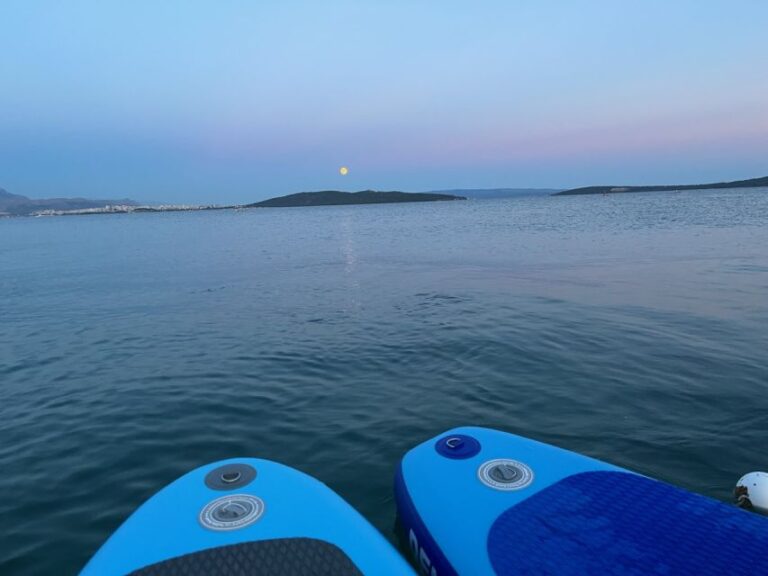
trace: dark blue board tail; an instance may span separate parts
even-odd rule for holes
[[[404,532],[410,535],[417,560],[424,574],[469,576],[539,574],[577,575],[592,574],[638,575],[651,574],[677,575],[768,574],[768,519],[599,461],[518,436],[481,428],[459,428],[419,445],[404,456],[395,479],[396,504]]]

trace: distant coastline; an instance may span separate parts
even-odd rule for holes
[[[138,203],[130,199],[110,200],[99,200],[80,198],[60,198],[32,199],[23,195],[13,194],[0,187],[0,216],[32,216],[60,212],[70,212],[94,210],[102,210],[108,206],[120,206],[124,208],[138,208]]]
[[[518,198],[536,196],[550,196],[563,190],[561,189],[546,188],[493,188],[491,189],[457,189],[435,190],[429,191],[429,193],[436,194],[445,194],[462,196],[471,200],[492,199]]]
[[[550,189],[518,189],[510,188],[488,189],[457,189],[426,192],[381,191],[367,190],[356,192],[347,192],[335,190],[296,193],[247,204],[225,205],[197,205],[173,204],[143,205],[131,199],[111,200],[96,200],[80,198],[64,198],[32,199],[25,196],[14,194],[0,188],[0,217],[29,216],[54,216],[143,213],[221,210],[238,210],[258,208],[297,207],[424,202],[510,198],[529,196],[560,196],[608,194],[743,188],[768,188],[768,176],[757,178],[728,182],[686,185],[602,186],[590,186],[564,190]]]
[[[396,191],[382,192],[370,190],[357,192],[327,191],[297,193],[248,204],[228,205],[142,205],[132,200],[90,200],[78,198],[65,198],[34,200],[0,189],[0,217],[25,216],[29,217],[143,213],[220,210],[231,210],[259,208],[344,205],[446,201],[467,200],[462,196],[438,193],[409,193]]]
[[[678,191],[689,190],[727,189],[738,188],[751,188],[768,187],[768,176],[764,177],[728,182],[688,185],[662,185],[640,186],[593,186],[571,189],[555,193],[554,196],[601,194],[632,193],[643,192]]]

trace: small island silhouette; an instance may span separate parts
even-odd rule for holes
[[[355,192],[346,192],[329,190],[314,192],[302,192],[274,198],[250,204],[244,205],[245,208],[318,206],[337,205],[368,204],[441,201],[466,200],[464,196],[436,193],[409,193],[397,191],[382,192],[371,190]]]
[[[690,185],[659,185],[637,186],[593,186],[570,189],[556,193],[554,196],[571,195],[605,194],[624,193],[647,192],[672,191],[745,188],[768,187],[768,176],[764,177],[738,181]]]

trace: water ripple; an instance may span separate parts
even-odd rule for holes
[[[244,455],[276,459],[313,474],[341,493],[390,537],[394,510],[390,483],[397,460],[409,447],[453,425],[490,425],[576,450],[724,499],[741,473],[766,467],[759,447],[768,444],[768,299],[768,194],[715,192],[592,198],[538,198],[448,205],[310,209],[238,216],[216,213],[170,218],[84,219],[78,236],[69,235],[70,220],[0,221],[21,251],[2,253],[0,348],[0,516],[5,520],[0,559],[1,574],[72,574],[135,507],[180,474],[215,459]]]

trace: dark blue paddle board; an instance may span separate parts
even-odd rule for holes
[[[377,530],[331,489],[308,475],[274,462],[257,459],[235,459],[217,462],[192,471],[158,492],[131,515],[97,552],[83,570],[80,576],[246,576],[291,576],[295,575],[340,576],[414,574],[408,564]]]
[[[581,576],[590,574],[611,575],[741,575],[768,574],[768,519],[591,458],[505,432],[473,427],[455,428],[410,450],[402,460],[394,482],[399,519],[410,546],[424,574],[435,576],[532,575],[549,574]]]

